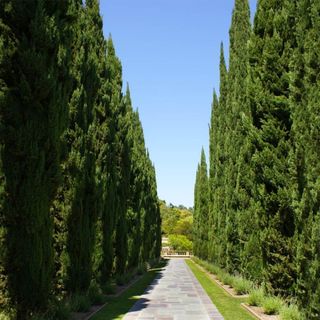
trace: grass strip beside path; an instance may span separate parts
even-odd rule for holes
[[[112,298],[108,298],[106,306],[91,318],[91,320],[117,320],[122,319],[125,315],[130,309],[140,298],[148,286],[162,269],[161,267],[149,270],[145,275],[119,296]]]
[[[234,298],[230,296],[221,288],[204,272],[191,260],[186,260],[186,262],[202,286],[225,320],[250,320],[257,319],[252,316],[244,309],[241,307],[241,303],[246,302],[248,298],[239,299],[241,298]]]

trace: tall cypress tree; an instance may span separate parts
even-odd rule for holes
[[[219,165],[220,147],[219,142],[219,134],[221,129],[219,126],[219,103],[218,98],[214,90],[213,98],[211,114],[211,120],[209,134],[209,155],[210,159],[209,172],[209,216],[208,245],[208,260],[216,263],[218,259],[218,254],[217,235],[219,231],[218,226],[219,214],[214,206],[216,198],[218,198],[217,194],[219,181],[220,176],[219,175],[220,166]]]
[[[17,308],[17,319],[26,319],[33,310],[42,309],[46,306],[50,291],[53,268],[52,233],[52,223],[50,215],[50,206],[59,181],[60,137],[66,125],[67,113],[67,100],[70,88],[68,63],[69,55],[72,15],[72,1],[56,1],[52,2],[38,1],[7,1],[0,4],[1,30],[0,62],[1,100],[1,136],[3,172],[6,182],[3,208],[6,231],[6,271],[8,275],[10,295]]]
[[[157,194],[157,187],[155,177],[155,170],[153,166],[149,157],[149,153],[147,150],[146,155],[144,162],[144,166],[145,170],[143,188],[143,197],[141,198],[143,202],[143,208],[141,216],[142,221],[141,224],[142,244],[140,257],[140,261],[143,262],[159,258],[160,250],[160,246],[159,242],[161,235],[159,226],[161,222],[160,219],[160,212]]]
[[[241,213],[241,209],[242,201],[237,198],[238,195],[235,189],[239,189],[238,172],[238,162],[243,143],[243,136],[241,133],[241,120],[240,116],[242,112],[249,114],[246,98],[246,86],[245,86],[248,70],[248,52],[247,47],[250,36],[251,29],[250,24],[250,12],[247,0],[236,0],[233,12],[231,26],[229,34],[230,38],[230,56],[228,78],[227,113],[227,125],[228,133],[226,137],[226,151],[228,158],[226,168],[226,178],[227,184],[225,202],[226,200],[226,226],[227,248],[226,254],[227,258],[227,267],[230,272],[239,271],[240,259],[240,251],[239,234],[238,217]]]
[[[85,292],[91,282],[97,214],[96,168],[96,160],[94,147],[96,131],[94,119],[100,85],[100,60],[103,55],[104,41],[102,33],[102,24],[97,1],[86,1],[85,7],[78,1],[78,13],[76,29],[77,35],[73,44],[73,61],[70,67],[74,79],[72,95],[70,99],[69,127],[64,134],[67,148],[66,152],[67,156],[63,165],[64,175],[64,182],[61,186],[53,210],[56,219],[57,279],[60,286],[61,279],[66,283],[68,292]]]
[[[197,179],[195,189],[195,208],[196,230],[196,235],[198,243],[195,248],[196,249],[196,253],[200,258],[204,259],[208,259],[208,238],[209,228],[208,224],[209,214],[209,191],[208,176],[206,160],[205,155],[203,147],[201,153],[201,158],[197,173]]]
[[[199,163],[197,167],[196,176],[194,190],[194,205],[193,226],[193,253],[194,255],[199,257],[200,255],[199,248],[201,241],[199,230],[200,230],[199,203],[199,181],[200,171],[200,167]]]
[[[128,108],[123,99],[116,113],[117,129],[116,137],[117,150],[116,157],[117,179],[118,177],[117,188],[116,217],[115,260],[115,270],[117,274],[124,274],[127,267],[128,250],[127,227],[127,216],[130,182],[130,141],[128,137],[130,122],[130,117]]]
[[[319,128],[318,124],[319,110],[317,106],[319,98],[319,81],[318,76],[320,67],[317,48],[319,41],[318,33],[320,29],[319,17],[320,7],[318,1],[302,0],[295,2],[297,7],[293,7],[296,19],[296,37],[297,45],[292,56],[291,91],[291,106],[293,122],[292,130],[294,138],[294,147],[291,156],[292,176],[295,183],[293,189],[293,199],[295,214],[296,236],[296,249],[297,281],[295,292],[301,307],[305,309],[308,319],[318,319],[320,315],[320,302],[319,297],[320,287],[318,281],[320,270],[319,259],[320,255],[319,206],[319,181],[317,172],[319,171],[319,143],[317,138],[319,134]]]
[[[251,56],[252,82],[254,94],[254,101],[252,105],[253,124],[256,131],[255,152],[253,156],[253,164],[255,172],[255,181],[257,188],[254,199],[259,212],[259,225],[260,231],[264,279],[269,289],[282,294],[288,294],[292,288],[295,276],[293,261],[294,216],[290,200],[290,179],[288,157],[290,152],[291,112],[289,104],[289,59],[292,53],[293,41],[293,34],[292,21],[288,9],[289,2],[285,0],[281,1],[267,1],[261,0],[258,4],[257,12],[254,23],[254,33],[252,41]]]
[[[109,278],[114,271],[115,243],[115,234],[117,218],[117,193],[118,175],[117,156],[118,144],[116,143],[117,125],[117,111],[121,102],[122,96],[122,69],[121,64],[115,53],[112,39],[110,36],[106,43],[107,50],[104,70],[102,76],[102,84],[101,105],[103,109],[100,112],[105,120],[103,137],[101,145],[100,153],[98,157],[98,165],[100,168],[102,200],[101,209],[102,239],[102,255],[100,267],[101,281],[103,285]]]
[[[146,153],[143,131],[138,112],[131,112],[131,117],[130,138],[132,139],[130,185],[130,191],[129,208],[127,213],[128,227],[128,266],[131,268],[138,266],[141,261],[139,261],[140,252],[142,244],[141,223],[141,216],[143,208],[143,183],[145,175],[145,169],[144,164]],[[131,101],[129,88],[128,86],[125,98],[128,104],[131,106]]]
[[[216,104],[216,112],[212,115],[216,119],[216,123],[211,125],[211,130],[216,130],[216,138],[214,135],[214,131],[211,132],[212,138],[211,146],[216,145],[215,151],[211,149],[210,157],[216,162],[210,170],[212,175],[214,175],[214,180],[211,180],[210,185],[211,202],[210,213],[211,218],[215,225],[211,226],[213,234],[212,237],[212,248],[213,252],[211,254],[212,260],[222,267],[226,267],[226,261],[225,256],[227,243],[226,240],[226,208],[225,201],[227,181],[225,181],[226,175],[226,166],[228,158],[226,141],[228,133],[227,118],[228,113],[227,106],[228,80],[228,74],[224,55],[223,44],[221,44],[220,51],[220,94],[218,103],[214,101],[213,108]]]

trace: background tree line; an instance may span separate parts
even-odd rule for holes
[[[156,183],[155,170],[145,146],[143,131],[138,112],[133,109],[128,85],[125,95],[122,91],[122,68],[111,39],[104,40],[98,0],[28,1],[9,0],[0,2],[0,150],[1,154],[0,167],[0,272],[1,308],[15,308],[17,319],[27,319],[35,312],[45,311],[51,298],[86,293],[93,281],[102,288],[114,275],[123,275],[151,260],[159,258],[161,245],[161,225]]]
[[[250,23],[250,12],[247,0],[236,0],[230,30],[229,63],[227,68],[222,45],[220,64],[220,88],[219,97],[214,92],[210,130],[210,157],[208,174],[203,151],[198,169],[195,187],[194,238],[194,250],[197,255],[214,263],[232,273],[242,275],[265,285],[268,291],[297,301],[309,319],[320,319],[320,197],[319,127],[320,68],[319,49],[320,37],[320,2],[312,0],[259,0],[252,27]]]
[[[178,251],[185,251],[192,252],[193,228],[193,212],[192,208],[187,208],[181,205],[175,206],[172,204],[167,205],[165,201],[160,201],[160,209],[162,225],[162,236],[168,238],[168,244],[173,250]],[[165,243],[162,244],[165,246]]]

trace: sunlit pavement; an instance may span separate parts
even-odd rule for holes
[[[126,315],[123,319],[126,320],[212,320],[224,320],[210,299],[183,259],[171,259],[166,267],[157,277],[149,287],[141,298]]]

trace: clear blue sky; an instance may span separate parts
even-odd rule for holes
[[[143,126],[146,144],[156,168],[159,198],[177,205],[193,206],[193,194],[195,175],[202,145],[208,158],[208,135],[213,88],[219,89],[219,53],[220,41],[224,42],[226,55],[228,51],[228,36],[234,0],[100,0],[101,12],[103,19],[105,36],[112,35],[117,54],[122,62],[124,83],[129,82],[134,107],[138,108]],[[255,10],[257,0],[250,0],[251,11]]]

